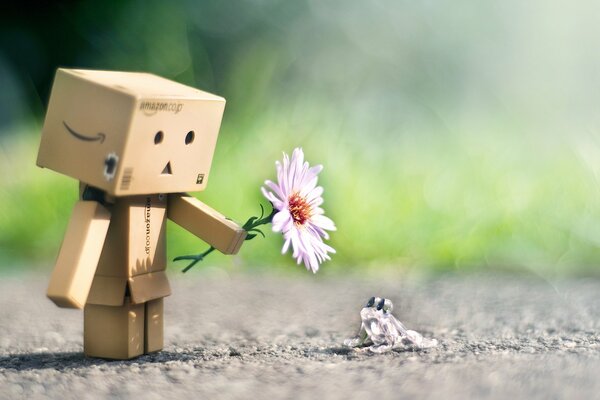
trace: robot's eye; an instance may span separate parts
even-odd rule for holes
[[[185,144],[188,145],[192,143],[194,141],[195,135],[194,131],[189,131],[186,136],[185,139]]]
[[[162,131],[159,131],[155,134],[154,139],[154,143],[156,144],[160,144],[163,140],[164,135]]]

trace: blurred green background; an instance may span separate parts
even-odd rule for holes
[[[390,268],[430,271],[495,269],[536,272],[544,276],[598,274],[600,259],[600,47],[599,2],[591,0],[573,2],[465,0],[413,1],[217,0],[209,1],[141,1],[61,2],[39,7],[27,2],[1,8],[0,21],[0,262],[3,269],[49,266],[54,260],[77,193],[77,182],[35,165],[40,129],[56,67],[147,71],[224,96],[228,101],[208,188],[197,197],[241,223],[259,210],[261,182],[275,177],[274,161],[297,146],[302,146],[310,163],[325,165],[320,182],[325,188],[325,211],[339,226],[330,243],[339,251],[322,269],[335,272]],[[291,257],[280,255],[281,237],[272,233],[267,239],[247,243],[238,257],[212,256],[200,268],[295,269]],[[204,244],[170,222],[169,257],[204,250]]]

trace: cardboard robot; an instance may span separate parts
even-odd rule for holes
[[[170,219],[225,254],[237,253],[247,234],[239,225],[184,192],[205,190],[226,99],[150,74],[123,72],[59,69],[56,75],[43,128],[37,164],[80,180],[79,201],[75,204],[46,294],[59,307],[84,308],[84,352],[87,356],[114,359],[126,359],[161,350],[163,346],[163,298],[171,294],[166,274],[166,219]]]

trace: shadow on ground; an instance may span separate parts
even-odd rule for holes
[[[229,359],[236,358],[250,362],[254,359],[261,359],[267,357],[274,359],[284,358],[288,359],[292,358],[311,359],[323,357],[335,357],[349,360],[353,360],[359,357],[377,356],[365,348],[358,351],[345,347],[329,347],[323,348],[308,346],[300,348],[287,349],[281,348],[274,351],[272,347],[262,347],[247,348],[242,346],[225,348],[219,347],[207,348],[201,347],[175,351],[166,351],[145,355],[129,360],[116,360],[93,358],[86,357],[83,352],[69,352],[18,354],[0,356],[0,370],[24,371],[50,369],[58,371],[65,371],[96,366],[125,367],[133,365],[162,364],[173,362],[183,363],[188,362],[192,363],[222,361]],[[426,354],[429,350],[395,349],[390,354],[409,353],[413,354],[420,353]]]
[[[21,354],[0,356],[0,370],[26,371],[31,370],[53,369],[59,371],[64,371],[73,369],[88,368],[94,366],[108,366],[112,367],[132,365],[149,364],[155,363],[162,364],[175,361],[178,362],[184,362],[194,360],[201,360],[206,358],[206,349],[198,349],[184,352],[175,352],[163,351],[156,353],[142,356],[129,360],[116,360],[93,358],[86,357],[83,352],[31,353],[33,354]],[[229,353],[223,352],[211,352],[210,359],[232,357],[241,355],[232,349]]]

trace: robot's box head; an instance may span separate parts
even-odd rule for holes
[[[56,75],[44,124],[37,163],[41,167],[46,167],[101,189],[114,196],[122,196],[157,193],[168,193],[203,190],[206,186],[226,99],[151,74],[126,72],[59,69]]]

